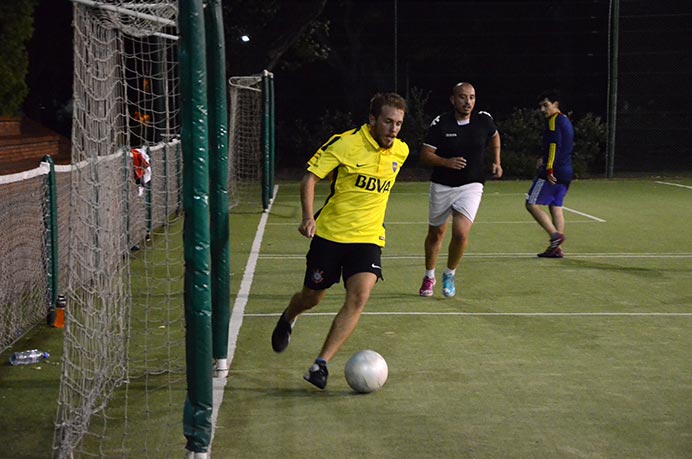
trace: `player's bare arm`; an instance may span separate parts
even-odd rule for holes
[[[501,178],[503,174],[503,170],[501,166],[501,156],[500,152],[501,148],[501,144],[500,135],[497,131],[490,141],[490,149],[493,155],[492,173],[494,178]]]
[[[316,223],[315,222],[313,208],[315,190],[315,186],[320,180],[320,178],[311,172],[307,172],[304,176],[301,182],[300,190],[302,213],[302,218],[301,223],[298,229],[301,234],[307,238],[311,238],[314,236]]]

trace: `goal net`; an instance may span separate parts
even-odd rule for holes
[[[30,199],[32,208],[21,212],[30,231],[14,231],[9,223],[20,219],[4,218],[3,234],[13,236],[0,242],[0,253],[8,257],[0,266],[2,282],[27,287],[21,295],[2,291],[0,306],[9,305],[0,322],[0,337],[8,340],[45,319],[48,296],[57,290],[67,298],[64,346],[52,455],[58,458],[91,457],[169,457],[181,454],[181,407],[187,407],[185,296],[186,270],[183,243],[183,155],[181,143],[181,92],[176,0],[73,0],[74,55],[72,161],[57,173],[60,281],[57,288],[48,289],[48,244],[39,224],[47,211],[40,203],[47,184],[43,177],[23,177],[0,184],[4,197],[0,212],[16,215]],[[236,92],[232,92],[232,123],[229,188],[236,195],[236,209],[244,196],[255,212],[260,195],[265,209],[273,186],[273,126],[273,85],[267,84],[268,71],[259,77],[238,77]],[[19,304],[28,298],[33,306],[19,312]]]
[[[235,207],[255,209],[259,202],[266,209],[273,185],[274,165],[273,114],[272,74],[266,71],[262,74],[247,76],[234,76],[229,79],[229,205]]]
[[[185,383],[184,360],[183,273],[181,222],[182,155],[180,149],[178,111],[179,100],[175,1],[101,1],[74,0],[74,99],[68,255],[67,318],[61,380],[53,448],[55,457],[168,457],[179,450],[180,425]]]

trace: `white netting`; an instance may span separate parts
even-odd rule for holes
[[[46,314],[51,301],[50,286],[52,282],[48,241],[48,176],[50,169],[49,163],[42,163],[39,168],[15,174],[0,176],[0,232],[3,236],[0,240],[0,304],[0,350],[4,350],[36,325],[46,323]],[[58,275],[57,282],[58,292],[65,292],[67,261],[70,175],[68,166],[55,166],[57,218]]]
[[[46,212],[46,176],[48,167],[26,173],[14,174],[10,176],[0,176],[0,255],[0,350],[4,350],[29,329],[39,322],[45,322],[47,308],[50,302],[46,267],[47,253],[44,219]]]
[[[74,0],[74,87],[73,142],[70,207],[68,308],[62,374],[54,444],[55,457],[168,457],[180,451],[180,443],[170,441],[179,436],[184,380],[183,272],[181,224],[182,154],[179,140],[177,43],[175,37],[176,1],[142,2],[94,2]]]
[[[258,203],[261,196],[261,188],[263,160],[262,129],[263,106],[262,75],[230,77],[229,82],[229,178],[229,203],[232,208],[242,203]]]

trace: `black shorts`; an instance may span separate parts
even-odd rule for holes
[[[383,279],[381,264],[381,247],[375,244],[365,243],[339,243],[330,241],[314,235],[311,242],[310,248],[306,256],[306,269],[304,281],[305,286],[313,290],[324,290],[339,282],[340,277],[343,277],[344,285],[350,276],[363,272],[370,272],[375,274],[379,279]]]

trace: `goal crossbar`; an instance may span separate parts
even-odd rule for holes
[[[83,4],[88,6],[95,7],[114,12],[146,20],[168,26],[175,26],[176,22],[172,20],[145,13],[134,11],[128,8],[107,4],[93,0],[70,0],[73,2]]]

